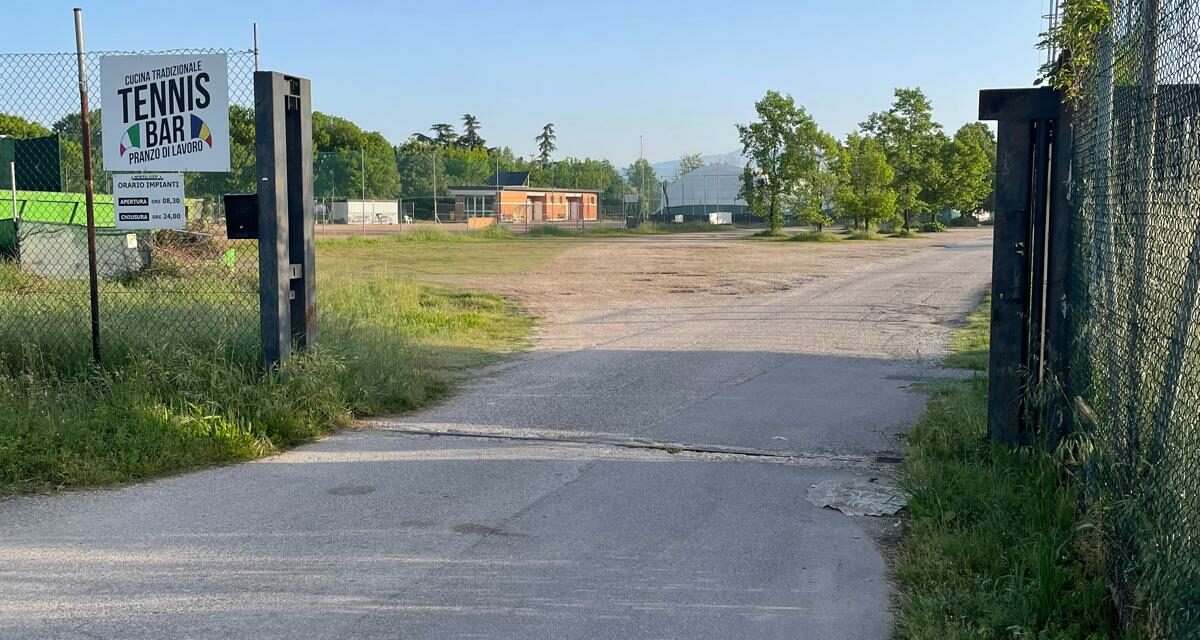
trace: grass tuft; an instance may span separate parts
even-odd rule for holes
[[[799,242],[838,242],[842,241],[842,237],[834,233],[813,231],[804,231],[791,236],[788,240]]]
[[[1078,511],[1078,491],[1062,463],[1042,446],[1013,449],[986,441],[987,379],[983,374],[930,387],[929,406],[910,434],[900,482],[910,494],[908,527],[895,568],[899,579],[898,637],[916,640],[1002,638],[1052,640],[1112,638],[1104,566],[1092,530]],[[986,354],[986,314],[977,314],[954,342],[955,354],[973,367],[987,364],[979,358],[980,346]]]

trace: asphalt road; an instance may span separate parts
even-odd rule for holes
[[[10,499],[0,503],[0,638],[759,638],[876,639],[890,636],[889,589],[883,550],[891,524],[887,520],[851,517],[807,503],[806,490],[816,482],[887,476],[889,463],[902,449],[898,436],[924,406],[912,382],[946,374],[934,366],[954,325],[973,308],[990,276],[990,234],[982,231],[950,234],[943,244],[914,244],[914,251],[751,300],[593,311],[556,324],[537,351],[494,370],[447,404],[411,416],[383,421],[264,461],[204,471],[113,490]],[[603,326],[606,342],[588,339]]]

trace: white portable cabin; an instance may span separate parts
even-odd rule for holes
[[[330,218],[334,224],[349,224],[353,225],[374,224],[395,225],[400,223],[399,212],[399,203],[395,200],[371,200],[351,199],[332,201],[329,211]]]

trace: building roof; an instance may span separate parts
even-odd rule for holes
[[[501,171],[493,173],[485,183],[490,186],[513,187],[524,186],[528,186],[530,172],[524,171]]]

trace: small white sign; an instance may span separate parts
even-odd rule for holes
[[[109,171],[178,171],[225,172],[230,170],[229,108],[227,60],[224,54],[185,55],[101,56],[101,106],[103,167]]]
[[[182,173],[145,174],[119,174],[113,176],[113,196],[115,212],[115,226],[119,229],[184,229],[186,225],[186,205],[184,199],[184,182]]]

